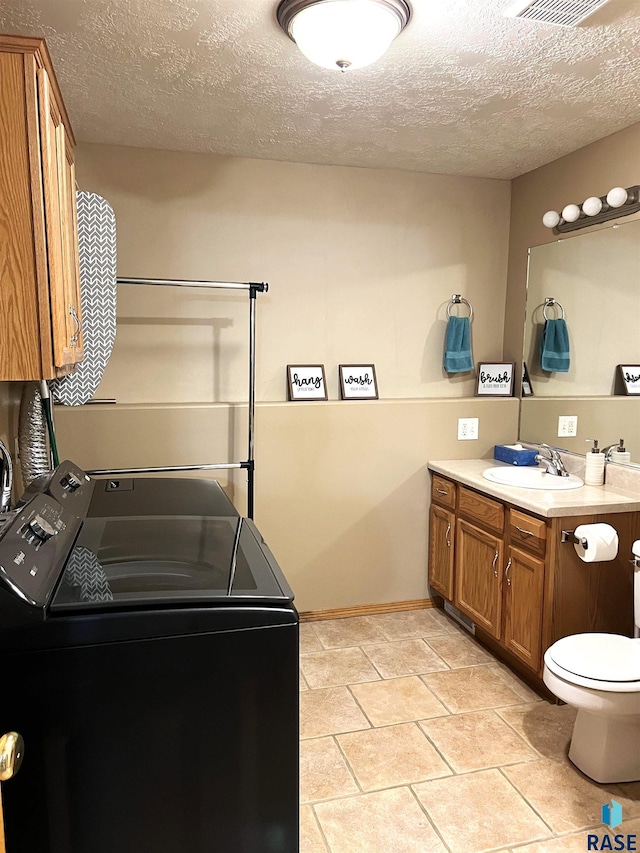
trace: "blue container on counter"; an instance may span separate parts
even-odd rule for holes
[[[494,459],[499,461],[518,466],[531,466],[537,464],[535,458],[537,454],[537,450],[525,449],[518,445],[514,446],[502,445],[496,445],[494,448]]]

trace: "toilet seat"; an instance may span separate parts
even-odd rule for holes
[[[557,676],[573,684],[607,692],[640,692],[640,642],[621,635],[598,633],[584,633],[570,636],[560,639],[547,650],[544,657],[547,668]]]

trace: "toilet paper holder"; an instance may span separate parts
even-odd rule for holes
[[[576,536],[574,530],[561,530],[561,542],[564,543],[569,542],[573,544],[578,544],[582,546],[585,550],[588,548],[588,540],[584,537],[580,537]]]

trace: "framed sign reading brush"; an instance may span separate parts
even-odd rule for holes
[[[287,365],[287,374],[288,396],[289,401],[308,401],[327,400],[327,390],[324,367],[323,365]]]
[[[622,390],[625,395],[640,395],[640,365],[635,364],[631,365],[618,365],[619,376],[622,382]]]
[[[378,394],[375,370],[375,365],[339,365],[339,374],[341,399],[345,400],[352,399],[378,399]]]
[[[479,363],[477,373],[477,381],[476,396],[505,396],[510,397],[513,395],[514,375],[514,363],[510,362],[508,363]]]

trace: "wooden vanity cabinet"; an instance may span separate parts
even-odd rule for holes
[[[515,667],[536,677],[536,684],[541,685],[544,652],[554,641],[570,634],[595,631],[632,635],[633,591],[629,556],[632,543],[640,537],[640,513],[633,512],[542,518],[433,473],[429,559],[429,585],[475,624],[478,637]],[[605,522],[614,526],[619,536],[619,554],[613,562],[587,563],[579,559],[571,542],[562,543],[562,530],[575,530],[578,525]]]
[[[463,486],[434,474],[432,491],[429,578],[430,586],[452,603],[482,631],[536,673],[540,670],[543,632],[543,610],[547,527],[545,521],[531,516]],[[455,548],[448,547],[445,552],[443,528],[446,522],[447,530],[455,530]],[[457,496],[455,512],[438,504],[449,501],[451,495]]]
[[[4,119],[0,124],[0,309],[0,381],[49,379],[68,373],[82,357],[82,349],[74,149],[75,141],[44,39],[0,35],[0,110]]]

